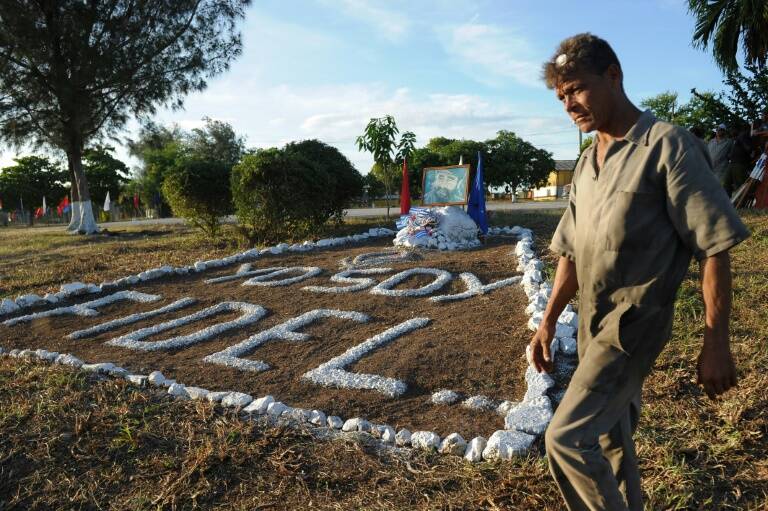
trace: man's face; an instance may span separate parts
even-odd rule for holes
[[[607,126],[613,112],[616,101],[617,85],[620,91],[620,72],[612,67],[602,75],[585,72],[578,73],[562,81],[555,89],[558,98],[563,104],[566,111],[582,132],[598,131]]]
[[[453,194],[459,182],[458,177],[449,172],[442,172],[438,171],[436,174],[433,189],[435,194],[438,199],[447,201]]]

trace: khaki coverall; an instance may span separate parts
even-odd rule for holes
[[[551,471],[570,510],[642,510],[642,492],[632,436],[638,422],[642,382],[671,334],[674,297],[688,269],[692,254],[699,260],[731,248],[749,235],[712,171],[707,147],[684,129],[656,120],[650,112],[644,112],[624,137],[609,146],[602,169],[597,171],[595,146],[583,152],[575,169],[569,204],[554,235],[550,250],[575,262],[579,287],[578,367],[544,437]]]

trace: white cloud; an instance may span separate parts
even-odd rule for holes
[[[447,53],[458,59],[465,71],[483,83],[499,86],[510,80],[530,87],[543,87],[540,77],[540,61],[537,57],[537,53],[525,37],[511,29],[472,21],[458,26],[436,28],[437,35]]]
[[[258,94],[244,95],[227,104],[221,104],[219,87],[230,87],[221,82],[210,91],[214,96],[217,117],[230,121],[236,132],[246,135],[249,146],[262,147],[281,146],[290,141],[317,138],[338,148],[365,174],[373,163],[369,154],[358,152],[355,142],[370,118],[389,114],[394,116],[401,130],[414,131],[421,146],[434,136],[483,140],[494,137],[500,129],[512,130],[521,135],[536,134],[529,141],[546,148],[549,142],[557,155],[558,145],[569,139],[563,137],[563,130],[571,130],[568,119],[555,108],[544,113],[534,105],[518,104],[505,100],[470,94],[448,94],[439,92],[417,94],[407,88],[394,88],[376,83],[363,83],[338,85],[298,86],[289,85],[269,86],[254,83],[238,84],[246,90],[259,90]],[[192,127],[192,120],[214,110],[207,98],[208,91],[189,98],[186,113],[164,113],[159,120],[168,123],[186,119]]]
[[[382,4],[391,6],[391,3],[379,2],[368,0],[322,0],[322,4],[328,7],[336,9],[347,16],[374,28],[378,35],[392,42],[401,42],[411,26],[411,20],[401,12],[382,7]]]

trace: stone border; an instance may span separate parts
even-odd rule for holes
[[[290,407],[268,395],[257,399],[247,394],[233,391],[213,392],[197,387],[188,386],[166,378],[158,370],[146,375],[132,374],[127,370],[110,363],[87,364],[73,355],[30,349],[6,351],[0,346],[0,354],[20,358],[36,357],[42,360],[125,379],[141,387],[152,385],[166,387],[169,394],[180,398],[204,400],[241,411],[250,417],[263,415],[272,420],[284,418],[297,423],[346,432],[365,432],[380,440],[384,445],[435,450],[443,454],[461,455],[469,461],[507,459],[529,452],[534,442],[546,429],[552,414],[552,402],[547,394],[555,385],[553,378],[546,373],[538,373],[529,365],[525,375],[527,390],[522,403],[502,402],[495,410],[505,414],[505,429],[494,432],[488,440],[479,435],[468,442],[455,432],[442,439],[435,432],[399,430],[396,434],[391,426],[372,424],[361,417],[344,420],[335,416],[328,417],[321,410],[308,410]],[[35,295],[22,295],[13,302],[7,299],[0,303],[0,316],[15,312],[41,302],[56,303],[62,298],[110,290],[122,285],[160,278],[167,275],[197,272],[242,261],[266,253],[279,254],[286,250],[303,252],[322,247],[336,246],[377,236],[388,236],[395,233],[388,229],[372,229],[364,234],[293,245],[282,243],[271,248],[255,249],[221,259],[196,263],[192,266],[176,268],[165,266],[96,286],[79,283],[64,284],[59,293],[42,298]],[[527,326],[535,332],[551,293],[551,286],[543,280],[543,263],[534,255],[532,230],[516,227],[490,227],[488,235],[508,234],[519,237],[514,253],[518,260],[518,271],[524,271],[521,284],[530,301],[525,313],[531,315]],[[552,355],[572,356],[575,351],[575,329],[579,319],[569,305],[558,320],[556,335],[552,343]],[[485,396],[473,396],[463,401],[462,406],[487,409],[495,404]],[[438,394],[448,398],[445,403],[458,402],[458,394],[447,390],[433,394],[433,402]],[[260,311],[249,311],[250,319],[259,316]],[[357,313],[355,320],[364,321],[363,314]],[[341,364],[346,360],[345,353],[338,359]],[[336,365],[328,371],[340,370]],[[526,353],[530,363],[529,348]]]

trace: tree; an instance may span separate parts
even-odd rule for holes
[[[388,115],[381,118],[371,118],[362,136],[357,137],[356,142],[360,151],[364,150],[372,153],[375,162],[378,166],[380,175],[375,176],[384,184],[387,197],[387,218],[390,213],[390,197],[393,193],[396,181],[400,173],[395,163],[398,155],[407,154],[412,151],[416,136],[410,132],[403,133],[399,142],[395,141],[399,130],[393,117]]]
[[[241,40],[236,26],[250,0],[175,0],[171,2],[149,2],[142,0],[61,0],[54,2],[30,2],[23,0],[4,0],[0,5],[0,138],[17,146],[33,143],[57,148],[65,152],[73,184],[73,198],[83,206],[70,228],[84,234],[97,231],[90,206],[90,193],[82,165],[83,148],[100,137],[112,135],[124,127],[130,113],[140,117],[153,114],[158,106],[181,107],[185,94],[205,88],[207,78],[223,72],[232,60],[241,53]]]
[[[193,158],[182,158],[165,177],[162,186],[163,193],[172,208],[174,215],[184,218],[212,239],[217,236],[220,225],[219,218],[232,212],[232,198],[230,190],[230,176],[231,168],[223,161],[202,160]]]
[[[67,184],[67,173],[60,164],[45,157],[33,156],[28,156],[14,159],[15,165],[0,169],[0,198],[6,210],[13,208],[31,212],[35,208],[41,206],[45,196],[48,206],[53,206],[68,193]]]
[[[103,204],[108,192],[112,200],[117,200],[124,185],[128,180],[128,168],[123,162],[113,157],[114,147],[97,145],[84,151],[83,156],[83,168],[92,197],[94,197],[98,204]]]
[[[232,171],[231,180],[232,195],[241,234],[251,243],[303,238],[317,234],[328,220],[341,220],[344,206],[355,196],[359,194],[361,181],[353,174],[357,172],[339,150],[315,140],[289,144],[283,149],[272,148],[259,150],[245,155]],[[340,172],[339,166],[348,168]]]
[[[588,148],[592,145],[594,141],[594,137],[592,136],[588,136],[583,139],[581,143],[579,152],[579,156]]]
[[[724,82],[730,88],[727,97],[736,115],[744,121],[758,120],[768,108],[768,69],[746,64],[744,73],[740,70],[729,72]]]
[[[494,186],[510,185],[513,197],[518,187],[531,188],[543,184],[555,167],[551,153],[537,148],[516,136],[513,132],[502,130],[497,133],[497,138],[486,141],[488,152],[487,162],[485,166],[485,178],[489,185]]]
[[[188,157],[219,162],[230,169],[239,162],[245,151],[244,138],[236,134],[232,126],[228,123],[205,117],[205,128],[194,128],[191,133],[185,137],[185,152]]]
[[[706,49],[711,43],[713,56],[717,64],[723,71],[730,72],[738,69],[737,56],[739,45],[741,43],[746,64],[757,66],[761,68],[765,65],[768,54],[768,10],[763,1],[747,0],[689,0],[689,12],[695,17],[696,21],[693,37],[694,46]]]
[[[349,160],[338,149],[315,139],[289,143],[284,149],[285,154],[304,160],[306,165],[315,168],[314,174],[320,177],[324,182],[323,186],[324,190],[323,197],[316,211],[317,217],[316,221],[318,225],[322,224],[331,219],[335,225],[339,225],[343,219],[344,209],[349,206],[351,199],[361,195],[363,183],[362,177]]]
[[[656,118],[667,122],[674,123],[676,116],[679,112],[680,108],[678,104],[678,95],[676,92],[666,91],[652,97],[644,99],[640,102],[640,106],[646,109],[650,109]]]
[[[168,127],[149,122],[143,126],[137,138],[128,144],[130,154],[141,160],[142,165],[137,176],[135,186],[144,204],[155,204],[162,212],[168,202],[166,194],[162,192],[162,185],[169,173],[179,165],[182,160],[189,159],[220,163],[231,171],[232,167],[239,162],[245,151],[243,137],[237,135],[229,123],[204,117],[205,126],[186,132],[175,125]]]

